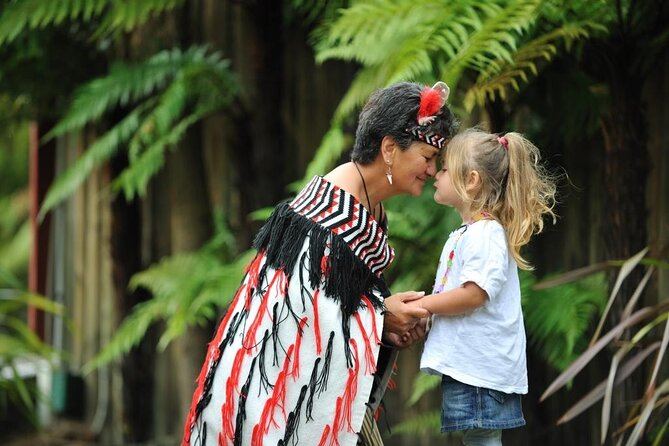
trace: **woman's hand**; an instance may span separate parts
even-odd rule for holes
[[[428,311],[417,306],[407,304],[423,297],[425,292],[408,291],[392,295],[385,299],[386,312],[384,314],[384,335],[393,333],[401,337],[411,330],[414,329],[420,320],[426,318],[430,315]]]
[[[384,340],[396,348],[401,349],[411,346],[424,338],[426,334],[428,318],[424,318],[419,320],[417,324],[403,335],[399,335],[395,333],[388,332],[384,333]]]

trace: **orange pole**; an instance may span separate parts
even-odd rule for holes
[[[55,160],[55,142],[51,142],[40,147],[40,126],[38,122],[31,122],[29,128],[29,178],[30,212],[32,242],[28,276],[28,291],[46,296],[46,286],[49,246],[49,236],[50,218],[48,214],[40,224],[37,217],[41,204],[48,189],[53,180]],[[45,339],[44,312],[34,307],[29,307],[27,316],[29,326],[33,332],[43,340]]]

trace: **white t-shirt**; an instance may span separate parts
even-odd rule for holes
[[[509,252],[504,228],[495,220],[480,220],[452,232],[443,249],[435,281],[437,290],[442,286],[444,274],[447,273],[447,281],[443,286],[446,291],[473,281],[487,293],[488,298],[483,305],[469,313],[456,316],[434,315],[419,366],[423,372],[448,375],[456,380],[472,386],[487,388],[507,393],[527,394],[528,390],[526,359],[526,341],[521,304],[521,298],[517,264]],[[452,252],[452,264],[448,267],[448,259]]]

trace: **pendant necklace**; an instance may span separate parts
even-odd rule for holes
[[[370,214],[374,219],[375,217],[374,209],[372,209],[371,205],[371,201],[368,194],[364,177],[361,172],[356,162],[353,162],[353,163],[357,170],[362,181],[362,183],[369,210]]]
[[[492,215],[486,211],[482,211],[474,216],[472,219],[460,226],[457,230],[458,234],[453,243],[453,246],[446,260],[446,266],[440,282],[436,281],[432,292],[436,294],[444,291],[444,290],[447,283],[449,274],[452,267],[456,248],[460,239],[467,230],[470,225],[480,220],[487,219],[492,219]]]

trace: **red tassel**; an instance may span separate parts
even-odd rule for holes
[[[325,446],[325,443],[330,432],[330,426],[328,425],[326,425],[324,430],[323,431],[321,438],[318,444],[318,446]]]
[[[222,432],[226,438],[232,440],[235,434],[233,425],[234,411],[234,398],[240,375],[243,357],[247,350],[240,348],[237,352],[234,359],[230,375],[226,382],[226,394],[225,401],[221,408]]]
[[[184,430],[184,435],[182,441],[182,446],[190,446],[190,437],[196,416],[195,411],[197,405],[201,399],[204,386],[204,381],[213,361],[220,357],[220,352],[219,345],[228,326],[229,321],[237,305],[238,300],[245,286],[243,284],[238,290],[233,299],[223,320],[219,325],[215,336],[212,341],[208,344],[208,349],[206,357],[199,375],[196,381],[197,386],[193,396],[186,423]]]
[[[357,381],[359,370],[359,364],[357,344],[354,339],[350,339],[350,342],[354,356],[354,368],[349,370],[349,374],[343,395],[336,400],[336,412],[333,424],[333,435],[329,445],[339,445],[338,437],[338,433],[342,431],[346,425],[349,432],[354,432],[351,423],[351,415],[352,405],[356,395],[358,386]]]
[[[292,370],[291,371],[291,375],[293,376],[293,380],[296,381],[299,376],[299,368],[300,350],[304,327],[307,321],[307,317],[305,316],[300,321],[296,337],[295,346],[295,350]]]
[[[328,262],[329,256],[326,255],[322,256],[321,261],[320,268],[321,266],[321,272],[323,276],[327,276],[328,274],[329,268],[329,264]]]
[[[267,308],[270,294],[273,286],[278,279],[285,275],[281,269],[277,269],[267,289],[267,291],[261,300],[260,306],[255,318],[250,327],[244,339],[243,344],[244,348],[251,350],[256,344],[256,333],[266,312],[269,317],[272,317]]]
[[[259,271],[261,262],[265,255],[265,249],[257,254],[253,261],[248,265],[246,272],[249,276],[248,286],[253,289],[257,288],[257,283],[259,276]]]
[[[360,315],[358,310],[354,315],[355,317],[363,337],[365,345],[365,357],[366,363],[365,374],[373,374],[376,369],[376,361],[371,346],[369,337],[363,325]]]
[[[316,289],[313,298],[314,323],[314,333],[316,345],[316,352],[319,357],[321,353],[321,335],[319,323],[318,300],[319,293],[320,289]]]
[[[285,423],[287,419],[287,415],[285,409],[286,388],[285,383],[291,360],[291,356],[294,350],[294,344],[288,348],[282,369],[279,373],[270,398],[265,403],[259,423],[255,425],[252,431],[252,446],[262,446],[264,437],[268,432],[271,424],[278,428],[278,424],[274,418],[274,413],[277,406],[281,408]]]
[[[375,344],[377,345],[380,343],[380,339],[378,335],[377,327],[376,322],[376,311],[368,297],[364,294],[361,299],[367,307],[371,315],[372,321],[372,331]]]

